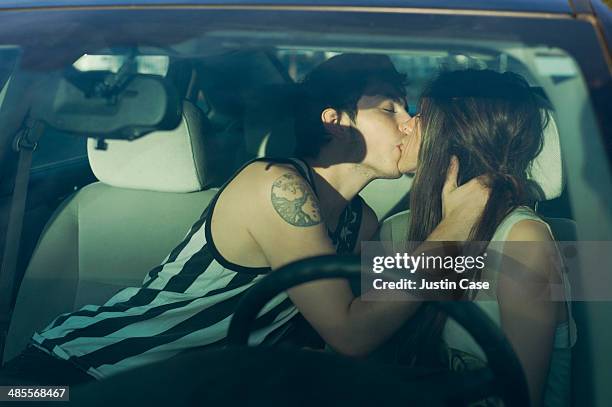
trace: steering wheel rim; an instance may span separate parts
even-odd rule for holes
[[[430,301],[437,307],[463,327],[481,347],[488,361],[488,368],[461,373],[465,377],[472,377],[477,385],[490,385],[497,390],[507,406],[529,406],[529,395],[526,380],[519,360],[502,331],[477,305],[470,301],[460,301],[446,302]],[[277,295],[296,285],[320,279],[343,278],[351,280],[361,279],[361,259],[356,256],[325,255],[293,262],[265,276],[246,293],[240,301],[230,323],[227,339],[228,346],[247,346],[250,333],[257,316],[264,306]],[[465,389],[466,393],[473,392],[475,385],[470,389]],[[492,375],[486,374],[488,369]]]

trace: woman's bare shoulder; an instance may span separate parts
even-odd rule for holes
[[[530,219],[524,219],[515,223],[510,229],[506,241],[542,241],[544,242],[553,240],[548,227],[542,220]]]

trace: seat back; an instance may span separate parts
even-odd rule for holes
[[[65,200],[47,223],[27,268],[19,290],[4,350],[3,361],[10,360],[22,351],[35,331],[42,329],[59,314],[73,311],[87,304],[102,304],[115,293],[128,286],[139,286],[149,270],[159,264],[184,237],[192,224],[197,220],[216,193],[215,189],[201,190],[206,181],[205,170],[207,161],[202,148],[206,118],[191,103],[185,102],[182,122],[177,129],[167,132],[156,132],[131,142],[108,140],[108,150],[95,150],[95,141],[89,140],[88,153],[91,166],[99,182],[88,185]]]

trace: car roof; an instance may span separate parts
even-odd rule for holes
[[[0,9],[62,7],[107,6],[141,6],[172,5],[211,5],[284,6],[350,6],[373,7],[439,8],[463,10],[480,10],[526,12],[563,13],[572,13],[571,0],[215,0],[67,0],[0,0]]]

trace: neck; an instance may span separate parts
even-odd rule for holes
[[[338,218],[346,206],[374,177],[360,165],[355,163],[345,163],[327,164],[317,158],[306,160],[313,170],[314,180],[315,185],[319,198],[323,218],[330,228],[335,228]]]

